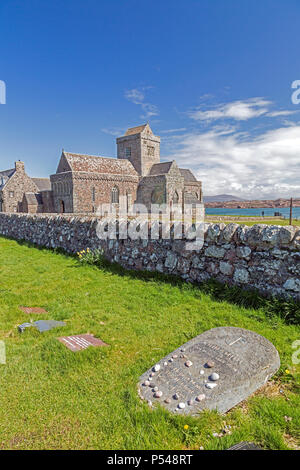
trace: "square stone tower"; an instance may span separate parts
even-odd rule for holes
[[[125,134],[125,135],[116,139],[117,143],[117,155],[119,159],[128,159],[132,164],[139,175],[140,176],[147,176],[149,173],[153,165],[160,162],[160,137],[154,135],[148,123],[144,125],[128,129]]]

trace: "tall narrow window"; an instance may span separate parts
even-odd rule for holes
[[[148,156],[154,156],[155,149],[153,149],[155,148],[151,146],[147,146],[147,152]]]
[[[173,203],[177,204],[179,200],[179,196],[177,192],[178,191],[175,191],[173,197],[172,202],[173,200]]]
[[[114,203],[119,203],[119,189],[117,187],[113,187],[111,194],[111,202]]]
[[[96,196],[96,191],[94,186],[92,189],[92,202],[95,202]]]
[[[126,147],[125,150],[125,156],[128,157],[126,158],[131,157],[131,147]]]

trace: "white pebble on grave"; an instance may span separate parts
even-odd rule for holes
[[[217,381],[219,378],[219,374],[218,374],[214,372],[215,373],[212,373],[209,377],[209,379],[213,381]]]
[[[198,402],[202,401],[206,398],[204,394],[201,394],[197,396],[196,399]]]
[[[218,385],[215,383],[206,383],[206,387],[209,389],[212,389],[216,387]]]

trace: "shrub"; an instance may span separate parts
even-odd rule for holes
[[[95,265],[101,267],[105,266],[108,262],[104,256],[104,250],[102,249],[98,249],[92,250],[88,248],[85,250],[83,250],[77,253],[78,259],[81,264],[88,265]]]

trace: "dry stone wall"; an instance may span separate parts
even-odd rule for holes
[[[96,231],[98,218],[86,217],[82,218],[67,216],[50,215],[8,214],[0,213],[0,234],[19,240],[24,240],[49,248],[61,248],[70,254],[88,248],[92,249],[103,248],[106,256],[109,260],[117,262],[127,269],[144,270],[177,275],[189,282],[200,283],[210,278],[214,278],[222,282],[241,286],[247,288],[253,288],[270,295],[289,295],[300,301],[300,230],[294,227],[287,227],[260,225],[250,227],[234,224],[205,224],[205,240],[203,248],[198,251],[186,250],[186,241],[169,239],[147,240],[116,239],[112,240],[99,240]]]

